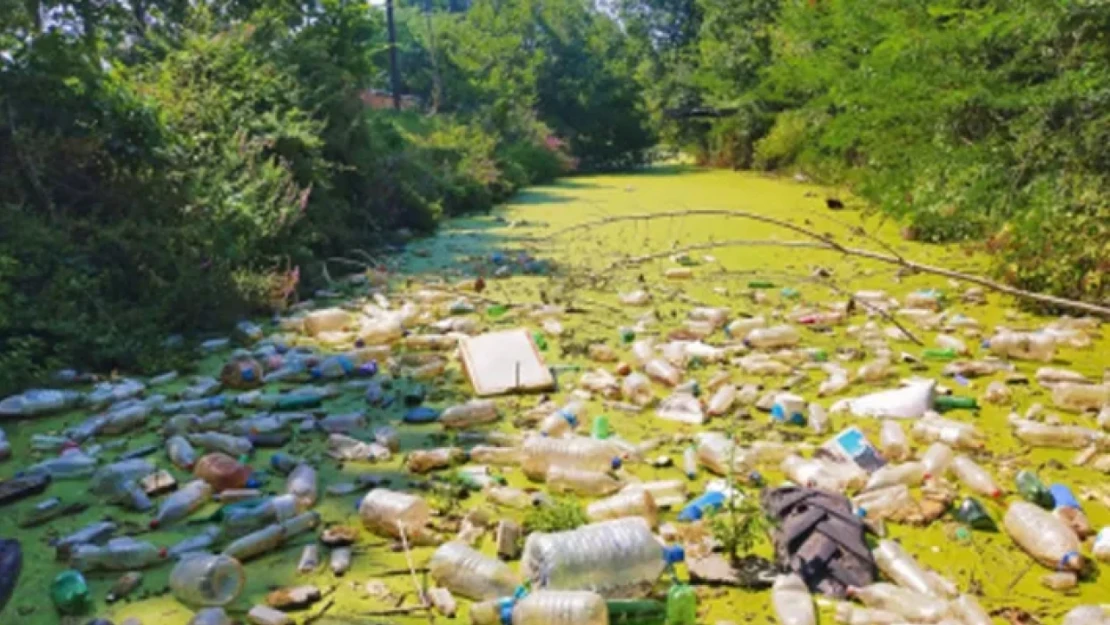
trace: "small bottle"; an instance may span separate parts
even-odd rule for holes
[[[619,490],[622,485],[621,481],[613,477],[609,473],[560,465],[553,465],[548,468],[546,476],[546,482],[551,491],[563,493],[567,492],[581,495],[596,496],[609,495]]]
[[[560,437],[572,434],[584,416],[584,403],[577,401],[571,401],[565,406],[553,412],[541,420],[537,428],[542,435],[552,437]]]
[[[711,472],[718,475],[727,476],[735,472],[745,472],[751,469],[747,464],[747,457],[743,450],[733,441],[725,436],[717,433],[708,433],[697,437],[697,459],[699,464],[705,467]]]
[[[535,500],[533,496],[525,491],[514,487],[504,486],[495,486],[491,485],[485,489],[487,497],[493,504],[520,509],[526,509],[532,507]]]
[[[404,526],[408,536],[424,528],[430,519],[431,512],[427,503],[419,497],[405,493],[380,488],[372,490],[364,497],[359,506],[359,514],[365,527],[378,534],[398,538],[402,535],[399,526]]]
[[[311,510],[276,524],[271,525],[246,535],[226,545],[222,553],[238,560],[244,561],[276,549],[286,541],[315,528],[320,523],[320,515]]]
[[[70,565],[80,571],[103,570],[121,571],[146,568],[158,564],[167,557],[167,551],[148,542],[135,540],[129,537],[113,538],[104,545],[84,544],[75,546],[70,552]]]
[[[213,490],[210,485],[202,480],[193,480],[164,499],[155,518],[150,521],[151,529],[163,528],[179,520],[183,519],[202,506],[210,500]]]
[[[912,461],[899,464],[888,464],[878,469],[871,474],[863,490],[868,491],[899,484],[911,487],[917,486],[930,477],[922,462]]]
[[[922,456],[920,461],[923,465],[927,474],[934,477],[941,477],[946,474],[954,456],[952,449],[943,443],[939,442],[934,442],[930,446]]]
[[[975,493],[994,498],[1000,498],[1002,493],[989,473],[970,458],[962,454],[956,456],[952,461],[950,468],[960,482]]]
[[[64,451],[60,456],[40,462],[25,469],[25,473],[30,476],[45,475],[55,480],[63,480],[82,479],[92,475],[97,468],[97,460],[76,448],[71,448]]]
[[[642,490],[622,491],[607,498],[590,503],[586,509],[587,517],[593,522],[632,516],[638,516],[644,518],[654,528],[658,519],[658,511],[654,498],[649,490]]]
[[[466,456],[465,451],[454,447],[443,447],[427,450],[415,450],[408,455],[405,466],[413,473],[422,474],[435,470],[449,467],[464,460]]]
[[[428,564],[428,572],[437,584],[448,589],[452,592],[476,601],[511,596],[520,584],[520,578],[507,564],[479,553],[462,541],[451,541],[440,546],[433,554]]]
[[[622,383],[621,389],[623,398],[638,406],[646,406],[652,403],[655,399],[650,380],[642,374],[634,372],[626,376]]]
[[[296,498],[292,495],[286,494],[267,499],[253,506],[242,505],[230,506],[224,513],[221,525],[224,536],[233,538],[248,534],[270,524],[282,522],[295,516],[298,511]]]
[[[143,577],[142,573],[138,571],[130,571],[121,576],[113,585],[106,597],[106,601],[110,604],[125,598],[129,595],[141,584]]]
[[[950,595],[948,586],[940,584],[936,575],[923,569],[910,554],[905,551],[899,543],[889,540],[881,540],[872,552],[876,565],[883,574],[901,586],[922,594],[929,595],[940,598],[945,598]]]
[[[186,538],[176,543],[168,549],[168,557],[175,559],[179,559],[186,555],[209,550],[216,542],[220,538],[221,528],[216,525],[210,525],[198,534]]]
[[[302,574],[313,573],[319,566],[319,548],[316,544],[305,545],[297,567],[297,571]]]
[[[800,341],[800,334],[790,325],[780,325],[767,328],[757,328],[750,331],[744,339],[745,344],[756,349],[769,349],[793,347]]]
[[[955,511],[955,515],[958,520],[969,527],[986,531],[995,531],[997,527],[981,503],[972,497],[967,497],[960,502]]]
[[[333,574],[337,576],[342,576],[350,569],[352,557],[352,549],[348,546],[338,546],[332,548],[329,557],[329,567]]]
[[[215,492],[221,492],[226,490],[257,486],[251,478],[252,471],[250,467],[239,462],[234,458],[224,453],[214,452],[202,456],[194,465],[193,473],[199,479],[209,484]]]
[[[59,613],[66,615],[75,615],[87,612],[92,607],[92,599],[87,582],[84,577],[79,571],[70,569],[59,573],[53,580],[50,587],[50,595],[52,602]]]
[[[772,587],[771,602],[778,621],[783,625],[815,625],[816,617],[810,592],[803,580],[795,574],[777,576]]]
[[[683,456],[683,470],[688,480],[695,480],[697,477],[698,457],[696,448],[693,444],[684,449]]]
[[[313,507],[318,499],[318,481],[316,469],[308,464],[301,464],[290,473],[286,482],[286,493],[293,496],[296,501],[298,511],[304,511]]]
[[[247,438],[227,435],[215,432],[190,433],[187,437],[190,443],[206,450],[222,452],[233,457],[248,455],[252,452],[253,446]]]
[[[89,485],[90,492],[103,498],[110,503],[118,503],[139,511],[149,510],[153,505],[145,492],[138,484],[139,480],[155,472],[155,467],[144,460],[138,459],[133,459],[112,464],[101,468],[93,475]]]
[[[900,424],[896,420],[883,420],[880,431],[880,448],[883,454],[888,460],[895,461],[899,461],[905,459],[909,454],[909,449],[906,436]]]
[[[498,416],[496,405],[492,400],[472,400],[463,404],[449,407],[442,412],[439,421],[447,429],[460,429],[486,423],[490,423],[497,420]]]
[[[1083,566],[1083,557],[1080,553],[1080,544],[1076,535],[1068,525],[1050,513],[1029,502],[1021,501],[1014,501],[1010,505],[1003,520],[1004,527],[1015,543],[1043,565],[1060,570],[1081,571]]]
[[[653,380],[670,387],[676,387],[681,381],[681,373],[676,368],[666,361],[661,359],[652,359],[646,363],[644,370],[645,374]]]
[[[690,585],[676,583],[672,584],[668,590],[666,604],[666,624],[671,625],[697,625],[698,620],[697,609],[697,594]]]
[[[684,506],[677,517],[680,522],[692,522],[700,520],[708,513],[718,510],[723,506],[727,499],[726,495],[719,491],[710,490],[697,497]]]
[[[521,451],[519,447],[502,447],[482,445],[478,445],[470,449],[469,453],[470,461],[481,464],[503,466],[515,466],[520,464],[521,460]]]
[[[223,555],[198,553],[187,556],[177,563],[171,572],[169,583],[171,592],[178,601],[193,607],[206,606],[224,606],[236,600],[241,593],[245,584],[245,574],[241,565],[236,559]]]
[[[1017,489],[1023,498],[1044,508],[1049,508],[1053,507],[1054,500],[1048,489],[1041,481],[1034,471],[1024,470],[1018,472],[1015,478]]]
[[[1057,483],[1049,487],[1049,492],[1054,503],[1053,515],[1069,526],[1076,534],[1078,538],[1082,541],[1094,533],[1090,523],[1077,500],[1067,486]]]
[[[707,413],[712,416],[718,416],[726,414],[729,411],[736,399],[737,391],[736,386],[729,384],[725,384],[718,388],[709,401],[707,409]]]
[[[901,615],[908,621],[936,623],[945,617],[949,609],[947,601],[919,593],[909,589],[887,583],[877,583],[849,590],[850,596],[859,600],[868,607],[891,611]]]
[[[170,460],[177,468],[187,471],[192,471],[197,459],[197,455],[195,450],[189,442],[183,436],[177,435],[169,438],[166,442],[166,451]]]
[[[1052,573],[1042,576],[1040,581],[1043,586],[1052,590],[1062,591],[1071,589],[1076,586],[1078,581],[1076,573],[1063,571]]]

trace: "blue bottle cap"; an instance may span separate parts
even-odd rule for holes
[[[611,461],[611,466],[612,470],[617,470],[621,468],[623,464],[622,458],[618,457],[613,457]]]
[[[675,564],[683,561],[685,557],[684,549],[679,545],[672,545],[663,547],[664,559],[667,564]]]
[[[319,379],[323,376],[320,367],[313,367],[309,369],[309,374],[311,378],[315,379]]]
[[[776,403],[772,406],[771,413],[772,419],[780,422],[785,420],[785,412],[782,406]]]
[[[573,429],[578,426],[578,420],[576,416],[572,413],[568,411],[560,409],[559,413]]]
[[[677,518],[681,522],[694,522],[703,518],[703,510],[700,506],[692,505],[681,511]]]
[[[253,475],[246,481],[245,486],[247,488],[252,488],[250,489],[259,488],[262,486],[262,481],[257,478]]]
[[[502,598],[499,603],[499,615],[502,625],[512,625],[512,613],[515,602],[513,598]]]
[[[867,513],[865,508],[861,507],[857,507],[855,511],[856,516],[857,516],[861,518],[865,518]]]

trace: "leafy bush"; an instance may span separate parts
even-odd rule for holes
[[[526,514],[523,525],[526,532],[555,532],[571,530],[586,524],[588,520],[581,505],[572,499],[556,499],[548,503],[530,509]]]

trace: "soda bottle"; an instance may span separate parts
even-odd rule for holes
[[[668,590],[666,602],[666,624],[671,625],[697,625],[697,596],[695,590],[690,586],[685,584],[673,583]]]
[[[962,523],[972,528],[987,531],[996,531],[997,527],[995,523],[991,518],[982,504],[972,497],[964,498],[955,510],[955,516]]]

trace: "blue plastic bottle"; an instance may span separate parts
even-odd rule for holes
[[[725,494],[718,491],[708,491],[691,501],[683,508],[678,516],[679,522],[691,522],[699,520],[704,516],[707,510],[716,511],[722,507],[726,499]]]

